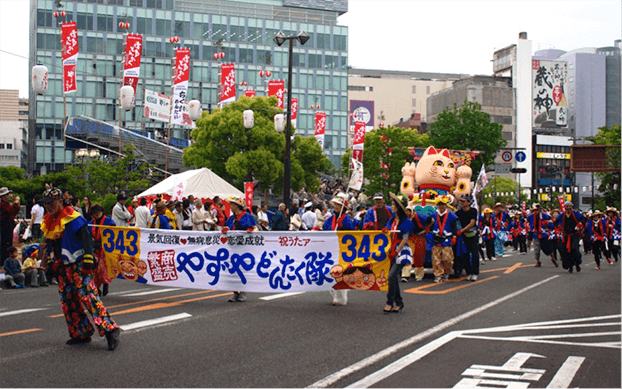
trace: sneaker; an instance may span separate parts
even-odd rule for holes
[[[236,302],[238,301],[239,293],[237,292],[233,292],[233,296],[227,301],[230,302]]]
[[[58,283],[56,279],[52,279],[51,284],[54,285],[58,285]]]
[[[613,265],[613,262],[608,258],[606,259],[609,264],[609,265]]]
[[[448,274],[444,274],[442,278],[443,282],[447,282],[449,278],[449,275]]]
[[[472,277],[472,275],[467,275],[465,279],[465,281],[471,281]]]
[[[69,339],[66,343],[68,345],[72,345],[83,344],[91,342],[91,337],[85,337],[83,338],[73,338]]]
[[[496,257],[492,257],[492,261],[496,261],[498,259]]]
[[[402,277],[401,279],[401,283],[402,282],[408,283],[409,281],[409,279],[405,277]]]
[[[118,337],[119,339],[120,330],[118,327],[112,331],[109,331],[105,333],[108,345],[108,351],[112,351],[118,346],[119,342]]]
[[[598,264],[595,268],[595,270],[600,270],[600,266]]]
[[[237,299],[238,302],[245,302],[247,298],[246,292],[240,292]]]
[[[434,283],[440,283],[441,281],[441,277],[435,277],[434,279]]]
[[[471,280],[472,281],[474,282],[477,281],[477,275],[472,275]]]
[[[415,278],[416,283],[417,282],[419,282],[423,281],[423,278]]]

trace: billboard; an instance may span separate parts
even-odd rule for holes
[[[366,126],[366,132],[373,130],[374,126],[374,101],[350,100],[350,125],[353,126],[358,121],[364,122]]]
[[[568,106],[567,102],[568,84],[568,72],[567,63],[563,61],[550,61],[532,60],[532,84],[533,88],[532,97],[532,116],[534,128],[567,128],[568,122]]]

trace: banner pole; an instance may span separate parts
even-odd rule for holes
[[[172,52],[173,52],[171,66],[171,87],[169,107],[170,107],[169,114],[169,120],[167,132],[167,142],[165,162],[165,172],[166,170],[165,177],[168,173],[169,151],[170,137],[172,122],[174,90],[175,62],[175,47]]]
[[[123,75],[124,71],[125,57],[125,53],[127,41],[127,34],[124,34],[122,48],[122,57],[120,69],[119,73],[120,77],[119,93],[118,102],[118,120],[119,134],[118,145],[119,153],[123,152],[122,151],[122,133],[121,128],[122,124],[121,115],[121,88],[124,82],[124,77]]]

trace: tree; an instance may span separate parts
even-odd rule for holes
[[[524,201],[527,201],[527,196],[521,193],[519,202],[517,201],[516,194],[518,183],[511,179],[500,176],[497,176],[490,180],[488,184],[481,192],[481,204],[493,207],[498,202],[508,205],[509,204],[520,204]]]
[[[489,165],[493,164],[499,150],[506,145],[507,141],[502,138],[502,125],[491,122],[490,115],[481,111],[481,105],[475,102],[470,102],[466,100],[460,108],[454,103],[453,109],[448,107],[438,115],[430,130],[430,143],[438,148],[444,148],[458,150],[466,149],[484,151],[471,164],[473,171],[478,173],[482,164]]]
[[[598,189],[600,192],[604,193],[606,205],[613,206],[620,209],[621,201],[621,178],[620,171],[616,172],[604,173],[597,173],[597,177],[602,181]],[[588,139],[595,144],[604,145],[621,145],[621,125],[617,124],[610,127],[600,127],[598,132],[595,136]],[[620,169],[621,165],[621,159],[620,148],[612,148],[607,151],[608,165]]]
[[[210,114],[205,113],[197,122],[197,128],[191,132],[195,141],[184,152],[183,158],[185,166],[206,167],[241,190],[243,182],[255,179],[267,187],[272,186],[275,193],[282,193],[284,172],[285,135],[274,131],[274,115],[282,111],[276,108],[276,97],[242,97],[237,101],[215,110]],[[296,135],[291,145],[291,188],[296,191],[304,187],[313,191],[318,185],[317,172],[327,172],[331,165],[328,159],[322,152],[314,138],[305,138]],[[247,130],[243,124],[243,112],[246,108],[253,110],[255,118],[254,128]]]
[[[365,187],[368,194],[382,192],[387,197],[389,192],[399,192],[402,175],[401,170],[405,163],[413,161],[413,156],[408,152],[409,147],[426,147],[430,145],[429,135],[421,135],[415,130],[389,126],[365,133],[365,139],[363,156],[364,178],[370,182]],[[348,149],[342,157],[342,168],[348,177],[351,157],[351,149]],[[390,166],[388,171],[381,166],[382,161]],[[386,141],[382,140],[384,135]],[[389,155],[389,148],[392,150]],[[384,176],[388,173],[388,177]]]

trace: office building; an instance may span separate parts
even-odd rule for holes
[[[28,100],[19,98],[19,90],[0,90],[0,117],[0,167],[13,166],[26,169],[28,154],[28,140],[27,136],[28,130]]]

